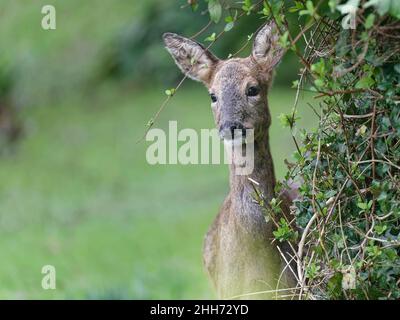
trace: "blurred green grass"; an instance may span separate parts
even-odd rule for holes
[[[202,266],[201,250],[203,237],[225,196],[228,185],[227,167],[223,165],[148,165],[145,158],[146,142],[135,143],[145,130],[145,124],[157,109],[163,98],[163,89],[137,90],[110,84],[103,86],[94,96],[71,98],[56,106],[50,105],[26,109],[24,115],[29,121],[28,135],[19,146],[15,155],[0,160],[0,180],[5,182],[0,187],[0,298],[157,298],[170,299],[210,298],[214,297]],[[164,128],[169,120],[178,120],[178,128],[214,128],[207,92],[198,86],[185,85],[161,115],[157,125]],[[277,116],[291,109],[295,91],[273,88],[270,95],[270,107],[272,111],[271,145],[278,177],[282,177],[285,171],[283,161],[294,149],[288,130],[281,128]],[[46,264],[53,264],[57,270],[57,289],[46,291],[41,288],[41,267]],[[313,118],[302,102],[299,107],[304,125],[309,125]]]
[[[164,89],[147,82],[147,89],[132,88],[126,84],[108,83],[82,95],[82,86],[93,71],[104,49],[124,26],[140,18],[145,2],[119,0],[93,1],[38,0],[33,2],[5,0],[0,5],[0,45],[3,49],[1,58],[16,67],[17,86],[14,93],[16,102],[21,106],[27,129],[27,135],[18,146],[14,155],[0,158],[0,221],[0,298],[43,299],[66,298],[132,298],[171,299],[210,298],[214,297],[202,266],[201,250],[203,237],[219,208],[228,190],[228,168],[223,165],[181,165],[151,166],[146,163],[145,152],[148,143],[135,143],[145,132],[145,125],[154,114],[164,98]],[[156,125],[165,129],[169,120],[178,120],[178,128],[214,128],[207,91],[199,85],[187,82],[162,113]],[[290,156],[294,148],[288,129],[281,128],[277,116],[282,112],[290,112],[296,91],[274,87],[270,95],[270,107],[272,112],[271,145],[278,177],[283,177],[285,170],[283,159]],[[47,3],[57,7],[57,30],[47,32],[40,29],[40,9]],[[47,264],[55,265],[57,273],[57,289],[45,291],[41,286],[41,267]],[[306,96],[299,105],[300,126],[311,126],[314,118],[305,103],[310,98]],[[282,64],[278,73],[289,72]],[[171,58],[163,51],[166,60]]]

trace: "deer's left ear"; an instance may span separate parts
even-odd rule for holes
[[[273,20],[264,24],[257,32],[253,44],[252,55],[255,60],[267,71],[271,71],[280,61],[283,55],[285,50],[278,44],[280,36],[277,26]]]
[[[201,81],[207,85],[211,78],[213,72],[219,60],[199,43],[173,33],[164,33],[163,39],[167,49],[172,56],[178,66],[185,75],[197,81]]]

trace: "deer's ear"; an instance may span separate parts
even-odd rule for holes
[[[271,20],[262,26],[257,32],[253,43],[252,56],[262,67],[266,69],[271,70],[279,63],[281,59],[284,54],[284,49],[279,45],[279,41],[280,35],[277,27],[274,21]]]
[[[209,82],[216,65],[219,60],[199,43],[172,33],[164,33],[163,39],[167,49],[183,73],[189,77],[197,81],[201,81],[206,84]]]

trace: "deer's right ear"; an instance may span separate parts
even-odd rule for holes
[[[213,72],[219,60],[200,44],[196,42],[173,33],[164,33],[163,39],[167,49],[182,72],[189,77],[197,81],[201,81],[206,84],[210,81]]]

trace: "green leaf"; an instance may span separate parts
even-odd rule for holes
[[[293,240],[297,238],[298,234],[298,233],[293,231],[286,220],[283,218],[281,218],[279,224],[278,222],[278,227],[276,231],[273,231],[273,236],[274,234],[275,238],[281,242],[293,239]]]
[[[226,16],[224,20],[225,20],[226,23],[233,22],[234,20],[234,18],[230,15],[228,16]]]
[[[316,9],[314,9],[314,5],[312,1],[310,0],[309,0],[306,2],[306,6],[307,10],[310,10],[308,11],[312,12]]]
[[[208,5],[208,7],[210,18],[214,23],[218,23],[220,20],[222,13],[222,7],[219,1],[220,0],[209,0]]]
[[[283,48],[287,48],[290,44],[289,39],[288,41],[289,31],[285,31],[285,32],[279,39],[278,44]]]
[[[211,35],[204,39],[206,40],[203,41],[214,42],[216,39],[216,33],[212,33]]]
[[[270,16],[271,12],[269,7],[267,3],[264,0],[262,13],[264,16],[268,16],[266,17]]]
[[[381,255],[382,253],[382,252],[378,246],[377,246],[370,245],[366,247],[366,249],[368,256],[373,257],[371,258],[375,258]]]
[[[356,136],[364,136],[367,131],[368,128],[364,125],[362,125],[356,132]]]
[[[380,201],[386,201],[386,200],[388,196],[387,192],[386,191],[382,191],[377,198],[378,203]]]
[[[320,268],[321,267],[314,262],[313,261],[306,269],[306,273],[305,271],[306,278],[311,279],[309,280],[315,279],[318,275]]]
[[[278,117],[282,126],[282,127],[286,128],[284,127],[290,127],[290,115],[289,115],[282,113],[281,113]]]
[[[308,0],[306,3],[306,8],[305,10],[301,10],[299,13],[300,16],[305,15],[307,15],[314,16],[315,12],[315,10],[313,2],[310,0]]]
[[[322,77],[324,77],[326,73],[326,71],[325,60],[321,58],[318,62],[311,65],[311,71],[315,72],[317,74]]]
[[[244,0],[243,3],[242,9],[246,12],[247,12],[248,16],[250,14],[253,7],[252,2],[252,0]]]
[[[165,90],[165,94],[168,96],[173,96],[175,94],[176,90],[175,88],[173,88]]]
[[[339,3],[340,0],[329,0],[328,5],[332,13],[335,12],[336,8]]]
[[[368,208],[368,204],[366,203],[360,202],[358,203],[357,204],[357,205],[360,209],[365,210],[369,209]]]
[[[356,82],[355,88],[360,89],[368,89],[372,87],[375,83],[375,81],[373,80],[371,75],[370,75],[362,77],[357,83]]]
[[[378,235],[382,235],[387,229],[387,225],[385,224],[377,224],[379,225],[375,225],[374,229],[375,231]]]
[[[365,211],[371,209],[373,202],[371,199],[368,203],[361,202],[357,203],[357,206],[361,209]]]
[[[191,8],[193,12],[196,12],[199,6],[200,5],[196,2],[194,2],[190,4]]]
[[[373,26],[375,19],[375,14],[371,13],[372,14],[369,14],[365,21],[364,25],[365,29],[369,29]]]
[[[295,1],[295,6],[288,8],[289,12],[293,13],[301,10],[304,9],[304,5],[303,3],[299,1]]]
[[[324,86],[324,81],[321,79],[316,79],[315,78],[314,83],[317,88],[320,88]]]

